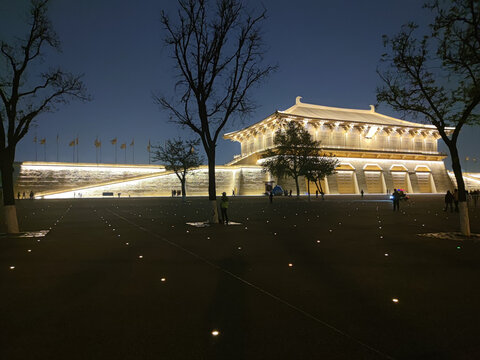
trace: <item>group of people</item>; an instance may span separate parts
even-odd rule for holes
[[[22,198],[22,199],[26,199],[26,193],[24,192],[22,193],[22,197],[21,195],[19,191],[17,194],[17,199],[20,200]],[[32,191],[30,191],[29,195],[29,199],[34,199],[34,192]]]
[[[173,197],[182,195],[182,191],[180,190],[173,190],[171,191],[172,197]]]
[[[403,194],[404,193],[397,189],[394,189],[394,191],[392,194],[393,207],[393,211],[399,211],[400,201],[402,197]],[[362,195],[363,197],[363,194]]]
[[[459,194],[458,189],[454,189],[453,193],[448,190],[445,196],[445,204],[444,211],[448,211],[449,207],[451,212],[456,211],[454,212],[459,212],[459,206],[458,208],[459,200]],[[480,190],[476,189],[478,190],[469,191],[465,190],[467,201],[472,200],[475,208],[477,207],[478,199],[480,194]]]

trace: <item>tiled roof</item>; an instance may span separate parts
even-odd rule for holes
[[[295,105],[283,111],[279,111],[279,114],[293,115],[307,118],[318,119],[342,121],[348,121],[364,123],[372,123],[392,126],[427,127],[435,127],[432,125],[428,125],[401,120],[375,112],[375,108],[371,105],[369,110],[339,108],[303,103],[300,101],[301,97],[297,97]]]

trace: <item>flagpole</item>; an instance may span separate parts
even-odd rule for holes
[[[37,150],[37,136],[36,133],[34,137],[35,149],[35,161],[38,161]]]
[[[46,163],[46,140],[44,143],[44,160]]]
[[[57,157],[57,162],[59,162],[59,136],[57,132],[56,144],[57,146],[57,155],[56,159]]]
[[[150,138],[148,144],[148,145],[147,149],[148,147],[148,154],[149,166],[151,163],[151,147]]]

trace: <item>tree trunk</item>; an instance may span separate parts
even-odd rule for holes
[[[218,208],[216,198],[216,190],[215,167],[215,146],[207,152],[208,164],[209,186],[209,199],[212,209],[210,221],[215,224],[219,223]]]
[[[307,187],[308,197],[308,201],[312,200],[310,198],[310,182],[307,178]]]
[[[186,200],[186,180],[185,176],[184,176],[181,181],[182,200],[183,201],[185,202]]]
[[[300,193],[298,180],[298,176],[296,176],[295,179],[296,189],[297,197],[299,197]]]
[[[471,236],[470,229],[469,218],[467,202],[465,190],[465,184],[463,178],[460,161],[457,148],[455,143],[450,146],[450,153],[452,160],[452,166],[455,176],[457,184],[458,192],[459,209],[460,225],[460,230],[463,236]]]
[[[317,189],[319,192],[323,192],[322,186],[321,184],[321,180],[317,179],[316,181],[315,179],[315,184]],[[320,188],[319,186],[320,184]]]
[[[9,148],[7,148],[1,153],[0,158],[0,166],[2,182],[4,209],[5,222],[7,229],[7,233],[19,233],[18,222],[16,212],[14,191],[13,184],[13,169],[14,155],[15,151]]]

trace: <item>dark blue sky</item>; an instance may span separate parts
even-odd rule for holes
[[[102,162],[114,162],[114,150],[109,140],[118,138],[118,163],[124,163],[124,153],[119,144],[135,140],[135,162],[148,164],[147,142],[160,143],[173,136],[195,137],[190,131],[168,122],[168,114],[160,110],[152,99],[152,92],[172,95],[175,81],[168,50],[162,43],[162,30],[159,19],[161,9],[173,14],[177,1],[141,0],[51,0],[50,17],[62,42],[63,54],[47,54],[45,65],[61,64],[65,70],[85,74],[84,80],[94,100],[88,103],[73,102],[60,108],[58,112],[40,115],[35,128],[19,143],[16,159],[20,161],[35,159],[33,136],[47,139],[47,161],[56,161],[56,135],[60,136],[60,161],[72,161],[72,150],[67,143],[79,136],[79,161],[84,162],[96,162],[94,141],[97,135],[102,142]],[[267,0],[262,2],[268,12],[268,18],[264,24],[264,37],[267,47],[265,60],[279,65],[279,70],[251,94],[259,107],[243,124],[238,120],[231,123],[224,132],[236,130],[260,120],[277,110],[283,110],[293,105],[297,95],[302,96],[304,102],[341,107],[368,109],[368,105],[376,103],[375,89],[380,83],[376,71],[380,55],[384,52],[381,35],[397,33],[401,25],[410,20],[426,23],[431,14],[421,9],[422,0],[316,1]],[[0,33],[3,37],[20,30],[28,0],[0,0]],[[465,166],[480,172],[480,148],[477,142],[480,137],[480,127],[464,130],[460,140],[461,157],[478,158],[475,168],[471,160]],[[218,143],[217,164],[226,163],[241,150],[238,144],[221,139]],[[376,110],[385,114],[396,116],[389,107],[381,106]],[[38,145],[38,160],[44,160],[43,146]],[[131,147],[127,146],[127,162],[132,163]],[[251,7],[260,5],[258,1],[248,1]]]

